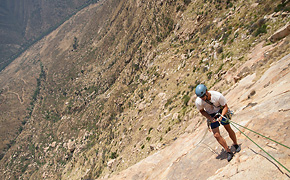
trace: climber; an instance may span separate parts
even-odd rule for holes
[[[229,135],[233,142],[233,146],[234,146],[236,150],[234,151],[239,152],[242,148],[238,145],[236,136],[230,125],[226,120],[224,117],[228,111],[228,108],[226,100],[224,96],[220,93],[216,91],[207,91],[207,87],[203,84],[199,84],[196,88],[195,91],[197,98],[195,102],[197,108],[200,112],[201,114],[207,118],[208,122],[208,127],[210,126],[214,136],[216,139],[222,146],[227,152],[227,160],[229,161],[233,158],[233,154],[227,145],[226,141],[225,140],[221,135],[219,129],[220,123],[224,126]]]

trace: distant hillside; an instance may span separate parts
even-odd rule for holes
[[[201,125],[204,121],[194,106],[194,90],[196,85],[202,82],[209,88],[226,93],[240,82],[246,84],[245,77],[251,77],[250,82],[259,80],[272,64],[289,54],[289,36],[277,36],[272,42],[268,39],[290,21],[288,1],[272,0],[259,1],[253,0],[246,1],[238,0],[193,0],[105,0],[91,5],[79,11],[53,31],[25,51],[0,73],[0,148],[1,152],[0,173],[6,179],[91,179],[112,177],[141,161],[151,155],[159,152],[172,144],[185,133],[200,134],[203,130]],[[245,103],[245,110],[260,106],[251,101],[251,96],[260,95],[261,88],[276,87],[276,76],[268,85],[264,84],[255,91],[246,93],[237,102]],[[137,172],[133,178],[142,179],[142,174]],[[286,73],[287,62],[279,72]],[[205,160],[217,160],[214,155]],[[203,174],[199,177],[208,177],[213,174]],[[286,128],[281,126],[280,132],[285,132]],[[288,110],[284,102],[283,109]],[[208,142],[214,142],[211,136]],[[184,146],[191,146],[187,141]]]
[[[23,51],[42,36],[52,29],[56,28],[60,23],[70,16],[75,13],[80,9],[88,5],[88,4],[97,2],[97,0],[58,0],[54,1],[36,0],[1,0],[0,7],[0,55],[1,53],[0,62],[0,71],[12,61],[18,53]]]

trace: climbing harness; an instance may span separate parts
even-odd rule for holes
[[[285,147],[289,149],[290,149],[290,147],[287,146],[274,140],[263,135],[243,126],[226,118],[227,117],[220,115],[224,118],[228,120],[227,121],[231,123],[235,128],[245,136],[257,146],[270,157],[282,167],[290,173],[290,170],[288,169],[284,166],[272,156],[267,152],[260,146],[256,143],[249,137],[236,126],[237,125],[244,128],[261,136],[276,143]]]
[[[229,123],[229,122],[232,117],[234,113],[234,112],[229,109],[228,109],[227,113],[223,116],[220,112],[221,112],[223,110],[219,110],[221,111],[215,114],[215,118],[214,116],[215,119],[221,116],[222,117],[224,118],[221,120],[221,121],[225,123]]]
[[[223,116],[227,117],[225,119],[227,124],[227,121],[231,119],[234,113],[233,111],[228,108],[228,110],[226,114]],[[220,108],[220,111],[219,112],[215,114],[215,116],[220,115],[221,115],[220,112],[222,112],[223,108],[223,106],[218,106],[218,107],[214,105],[211,101],[206,99],[207,100],[203,100],[210,105],[214,106],[216,108]]]

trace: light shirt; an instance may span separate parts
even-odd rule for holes
[[[195,104],[197,108],[199,111],[203,109],[209,114],[217,113],[220,110],[220,106],[225,106],[227,102],[224,96],[220,93],[216,91],[208,91],[211,95],[210,103],[211,102],[215,105],[213,106],[206,102],[201,99],[202,98],[197,97]]]

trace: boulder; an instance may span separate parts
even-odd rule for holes
[[[53,148],[56,146],[56,142],[54,141],[51,145],[52,149]]]
[[[290,23],[286,23],[288,24],[286,25],[282,28],[275,32],[269,39],[271,42],[275,42],[289,35],[290,33]]]
[[[49,146],[44,148],[43,147],[44,152],[47,152],[49,148]]]
[[[69,140],[68,144],[67,142],[67,147],[70,152],[73,152],[75,149],[75,141]]]
[[[114,159],[110,160],[107,164],[107,166],[111,169],[113,164],[116,160],[117,159]]]
[[[174,113],[172,119],[177,120],[179,115],[178,113]]]
[[[146,105],[145,101],[141,103],[138,105],[138,110],[141,111],[146,107]]]

